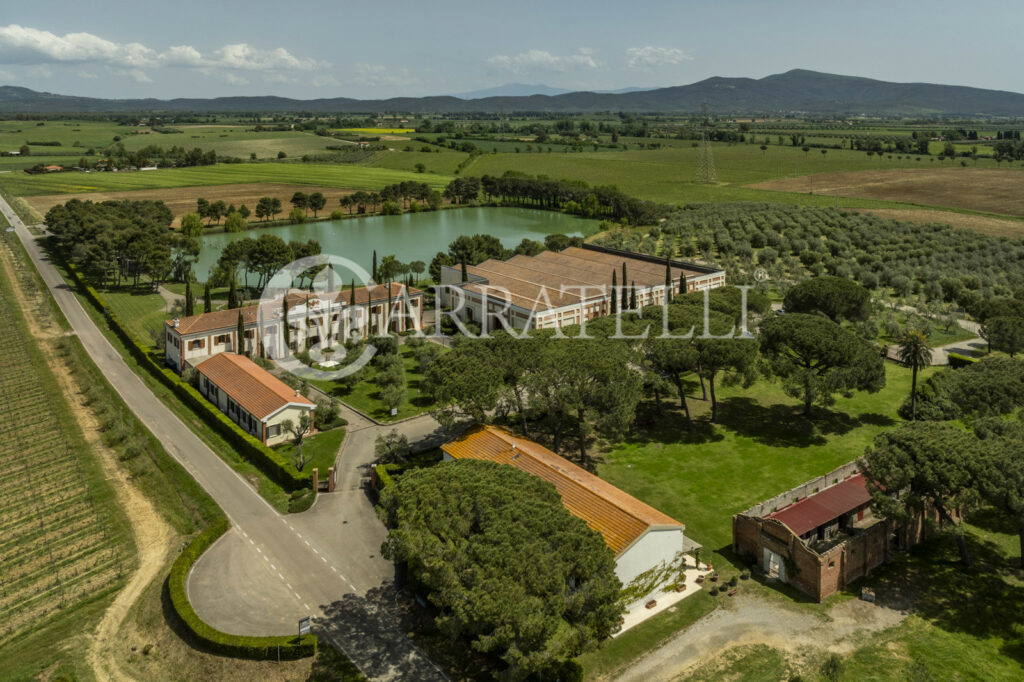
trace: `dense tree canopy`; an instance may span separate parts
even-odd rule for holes
[[[969,566],[970,558],[960,528],[959,509],[968,507],[978,500],[980,462],[978,440],[970,433],[950,424],[916,422],[879,435],[864,456],[865,467],[870,474],[873,508],[887,518],[906,519],[912,511],[924,512],[934,510],[942,522],[955,529],[962,562]]]
[[[87,275],[104,284],[111,280],[116,285],[127,279],[137,286],[141,277],[146,276],[156,283],[166,280],[172,269],[171,249],[174,242],[169,227],[174,215],[162,201],[108,201],[97,203],[72,199],[65,204],[52,207],[46,214],[46,224],[63,248],[70,251],[72,260],[86,271]],[[198,254],[198,245],[193,251]]]
[[[885,373],[882,359],[878,350],[849,331],[821,316],[794,313],[767,318],[760,326],[760,345],[771,373],[782,381],[783,390],[790,396],[801,398],[804,404],[804,414],[810,414],[812,405],[829,405],[834,403],[835,394],[861,390],[875,393],[885,385]]]
[[[1005,357],[988,357],[956,370],[946,369],[934,374],[921,384],[918,393],[917,418],[924,420],[947,420],[1009,414],[1024,405],[1024,361]],[[910,398],[900,408],[900,415],[910,419]]]
[[[842,321],[860,321],[866,319],[870,312],[870,294],[867,289],[850,279],[830,276],[821,276],[804,280],[795,286],[786,294],[783,306],[788,313],[821,313],[838,323]]]
[[[465,459],[408,472],[381,494],[381,513],[390,529],[383,551],[386,557],[406,564],[413,578],[429,590],[429,600],[438,608],[437,627],[450,636],[467,638],[475,650],[492,654],[507,664],[513,680],[544,672],[590,648],[611,634],[621,611],[618,601],[621,585],[614,572],[614,555],[599,536],[565,509],[554,486],[510,466]]]

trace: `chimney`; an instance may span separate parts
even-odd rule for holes
[[[179,320],[176,316],[174,319],[173,317],[173,326],[174,328],[178,328],[179,326]]]
[[[298,397],[300,396],[300,392],[297,388],[295,391],[295,396]]]

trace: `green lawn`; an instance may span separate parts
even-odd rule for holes
[[[336,396],[341,401],[381,422],[397,421],[423,413],[433,408],[434,404],[423,384],[423,376],[419,371],[419,366],[413,354],[413,349],[403,345],[398,348],[405,368],[406,392],[405,398],[399,407],[397,415],[392,416],[380,399],[378,386],[372,381],[376,375],[376,368],[371,364],[367,368],[365,377],[351,389],[347,389],[336,382],[314,380],[310,382],[330,395]]]
[[[22,173],[0,174],[0,189],[16,196],[171,188],[175,187],[268,182],[376,190],[386,185],[410,180],[427,183],[436,188],[444,187],[451,180],[449,176],[429,173],[423,174],[401,170],[350,165],[287,163],[245,163],[168,169],[144,172],[130,172],[54,173],[43,175],[29,175]]]
[[[852,398],[839,398],[836,405],[826,411],[820,407],[810,420],[799,415],[799,402],[785,395],[778,384],[762,380],[749,389],[720,388],[720,426],[701,421],[689,434],[676,407],[666,401],[664,418],[606,454],[598,469],[601,477],[686,524],[688,535],[712,551],[730,547],[732,515],[860,456],[876,434],[899,424],[896,409],[909,392],[911,371],[886,362],[887,386],[876,394],[856,393]],[[699,400],[690,401],[693,413],[706,412],[709,406]],[[922,380],[935,370],[929,369],[921,373]],[[699,387],[690,393],[699,397]]]
[[[116,289],[112,288],[100,290],[101,294],[113,311],[139,340],[146,343],[152,342],[154,338],[153,333],[161,329],[164,322],[169,316],[166,303],[162,296],[146,287],[137,289],[122,287]]]
[[[326,478],[328,469],[334,466],[341,444],[345,436],[346,428],[336,428],[303,438],[302,450],[306,460],[303,471],[310,472],[317,467],[320,479]],[[298,462],[297,451],[293,443],[291,441],[274,447],[274,449],[289,461]]]

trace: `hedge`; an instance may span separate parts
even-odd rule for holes
[[[317,635],[254,637],[234,635],[221,632],[202,621],[188,600],[186,584],[190,570],[201,555],[222,535],[229,529],[230,525],[227,519],[222,517],[201,532],[181,553],[172,566],[168,581],[168,590],[173,608],[182,625],[201,648],[216,654],[259,660],[276,660],[279,655],[282,660],[293,660],[314,655],[318,642]]]
[[[133,357],[151,374],[171,390],[215,431],[232,445],[239,455],[256,466],[266,475],[288,492],[311,487],[311,476],[295,471],[292,465],[271,449],[236,425],[230,418],[210,403],[193,387],[186,382],[176,373],[154,359],[151,353],[133,337],[99,293],[82,278],[73,264],[65,260],[64,265],[77,285],[96,308],[105,315],[110,328],[124,344]]]
[[[971,364],[975,363],[979,360],[976,358],[956,353],[948,353],[948,363],[951,368],[955,369],[967,366]]]
[[[394,482],[389,470],[393,465],[378,464],[373,468],[374,476],[373,478],[374,488],[378,492],[389,486]]]

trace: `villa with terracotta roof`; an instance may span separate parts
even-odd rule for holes
[[[890,558],[894,552],[902,551],[924,540],[927,528],[924,517],[919,515],[902,523],[877,517],[871,511],[871,498],[866,479],[857,462],[852,462],[733,516],[733,552],[751,560],[770,577],[794,586],[819,601],[850,584]]]
[[[354,292],[355,304],[351,290],[343,290],[329,296],[305,292],[288,293],[288,316],[290,351],[305,349],[316,343],[325,343],[329,328],[332,341],[342,343],[357,337],[366,338],[382,334],[388,319],[392,319],[392,331],[402,332],[421,327],[423,291],[392,282],[390,289],[385,285],[355,288]],[[165,362],[179,372],[190,366],[194,366],[219,353],[234,352],[258,353],[261,342],[267,357],[274,359],[288,355],[284,340],[283,301],[276,302],[208,312],[165,322]],[[242,314],[244,339],[238,339],[238,318]]]
[[[467,281],[463,282],[461,265],[442,266],[441,274],[441,304],[454,309],[461,319],[474,322],[490,330],[500,329],[504,324],[517,330],[554,328],[581,323],[611,313],[611,285],[613,271],[620,280],[624,263],[630,282],[618,282],[618,286],[631,288],[635,283],[638,306],[659,305],[665,300],[666,260],[661,258],[585,244],[581,247],[571,247],[559,252],[545,251],[535,256],[518,255],[505,261],[491,259],[474,266],[466,266]],[[671,264],[672,294],[680,292],[680,279],[685,276],[687,292],[716,288],[725,285],[725,272],[711,267],[672,260]]]
[[[291,420],[297,424],[302,414],[308,415],[311,423],[315,404],[256,364],[246,356],[229,353],[220,353],[196,365],[200,392],[245,431],[268,445],[275,445],[287,439],[289,435],[284,426],[284,421]]]
[[[560,495],[567,510],[601,535],[616,557],[616,572],[623,585],[627,585],[640,574],[662,563],[670,566],[680,553],[697,546],[684,537],[684,525],[538,444],[497,426],[483,425],[442,446],[445,460],[472,459],[491,461],[512,466],[552,483]]]

